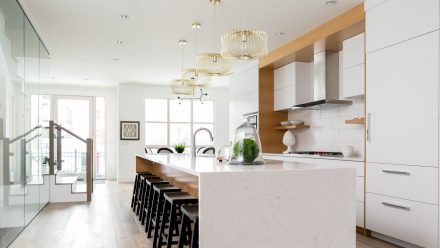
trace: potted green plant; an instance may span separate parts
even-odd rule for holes
[[[185,149],[185,147],[186,147],[184,143],[180,143],[176,144],[173,146],[175,149],[177,153],[183,153]]]

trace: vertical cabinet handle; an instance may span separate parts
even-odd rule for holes
[[[366,126],[366,136],[367,142],[371,142],[371,118],[372,114],[371,113],[367,113]]]

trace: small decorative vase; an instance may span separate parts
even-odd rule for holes
[[[282,153],[287,154],[293,152],[293,146],[296,142],[295,136],[293,134],[289,129],[288,131],[286,131],[283,137],[283,143],[286,147],[287,145],[287,150]]]
[[[186,148],[175,148],[176,152],[179,153],[183,153],[185,149]]]
[[[344,146],[342,149],[342,153],[344,157],[352,157],[354,153],[354,150],[352,146]]]

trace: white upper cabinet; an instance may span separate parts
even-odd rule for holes
[[[358,35],[346,40],[343,42],[342,63],[342,92],[343,98],[353,98],[360,97],[364,95],[365,76],[364,61],[365,56],[364,43],[364,33]]]
[[[386,0],[365,0],[364,5],[364,10],[367,11],[374,7],[375,7],[381,4],[382,3],[388,1]]]
[[[367,99],[366,103],[367,113],[367,162],[409,165],[429,166],[438,167],[439,135],[438,99],[439,89],[439,30],[372,53],[367,55]]]
[[[435,30],[439,29],[439,0],[389,0],[367,10],[366,15],[366,49],[367,53],[419,36]],[[383,2],[376,0],[372,2]]]
[[[348,68],[362,64],[364,64],[364,43],[365,45],[364,38],[364,33],[355,36],[349,39],[343,41],[343,69],[348,69]]]
[[[279,68],[274,71],[274,110],[276,111],[289,109],[296,104],[304,103],[310,100],[312,92],[311,77],[311,64],[303,62],[294,62]]]

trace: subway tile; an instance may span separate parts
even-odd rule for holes
[[[324,130],[326,131],[321,131],[321,141],[324,142],[335,142],[339,140],[339,130]]]

